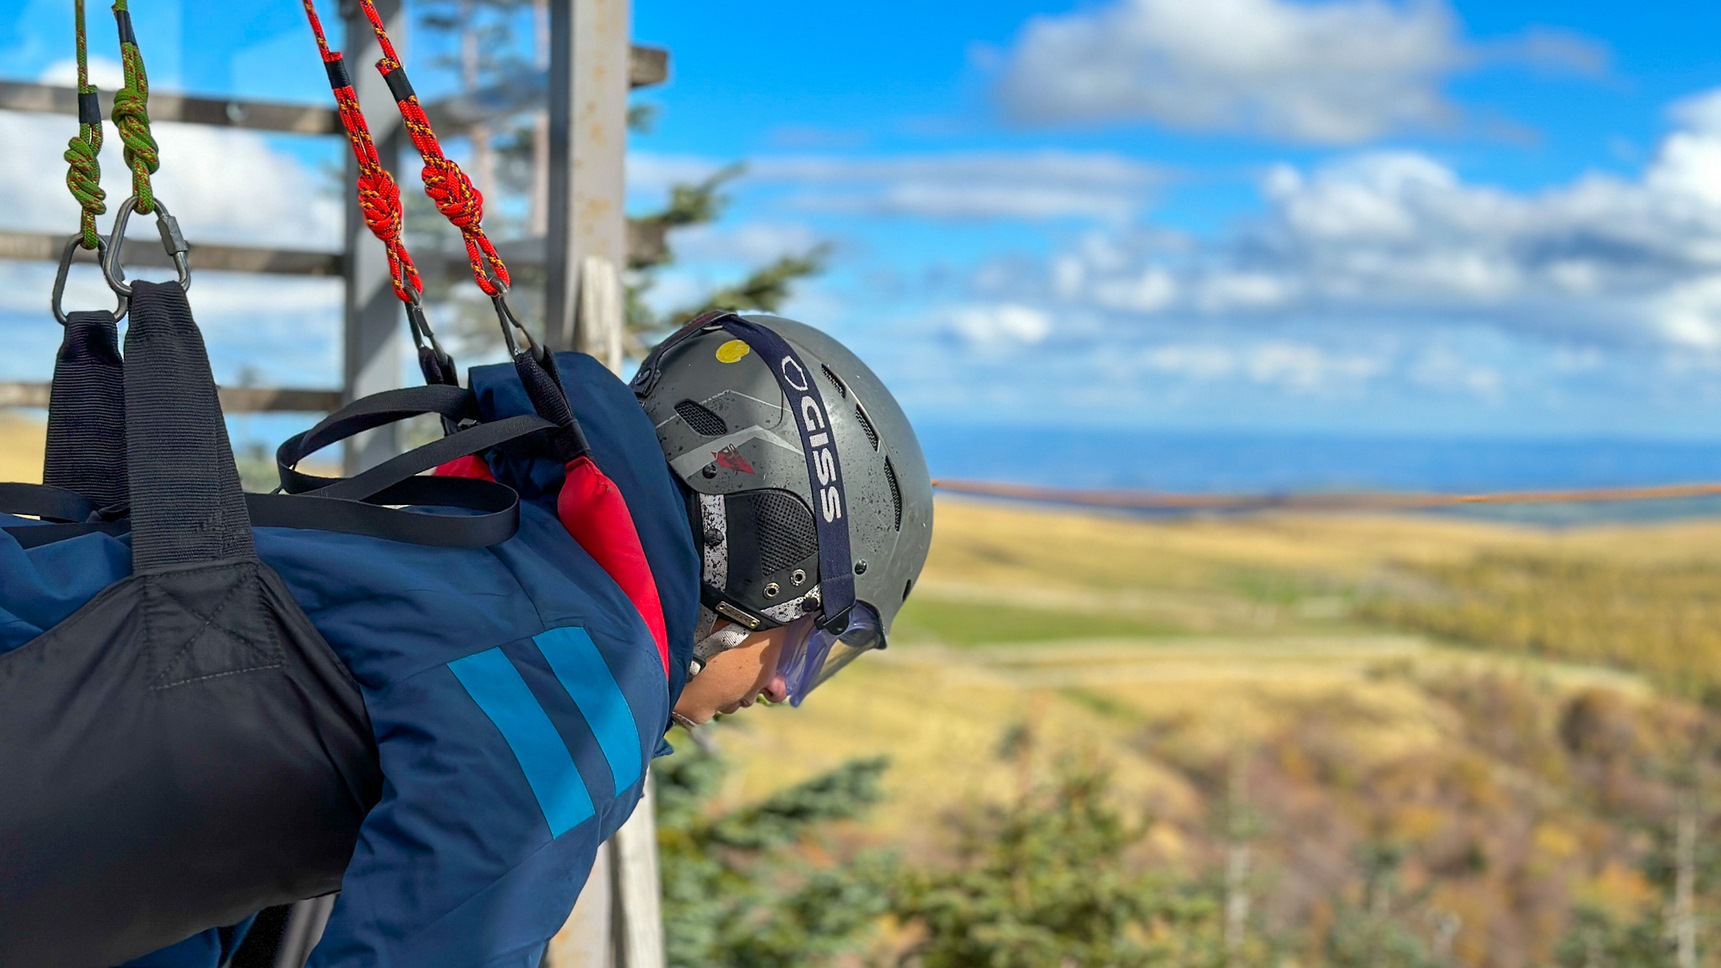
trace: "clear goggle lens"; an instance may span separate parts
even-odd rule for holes
[[[809,622],[809,633],[791,639],[786,645],[778,664],[778,673],[782,675],[791,705],[798,707],[814,689],[864,653],[884,646],[884,635],[880,616],[870,605],[857,602],[850,610],[847,624],[841,632],[833,633]]]

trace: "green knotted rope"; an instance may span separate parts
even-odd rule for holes
[[[84,0],[75,0],[76,52],[80,106],[80,123],[77,135],[70,140],[63,156],[68,165],[66,184],[81,208],[80,241],[84,249],[95,250],[102,241],[96,227],[96,218],[105,212],[105,193],[100,184],[99,156],[103,135],[97,89],[88,81],[87,44]]]
[[[132,193],[138,200],[135,211],[148,214],[154,207],[154,197],[149,177],[159,169],[159,149],[151,134],[148,113],[148,84],[142,56],[136,41],[126,0],[115,0],[112,7],[119,30],[125,85],[115,93],[112,115],[124,147],[124,158],[132,174]]]

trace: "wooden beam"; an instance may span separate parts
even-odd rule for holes
[[[667,82],[669,74],[669,53],[667,49],[634,44],[630,49],[630,86],[635,89]]]
[[[339,254],[330,253],[197,243],[191,246],[190,259],[194,269],[221,271],[320,276],[341,276],[346,262]],[[0,259],[53,262],[59,260],[69,235],[34,232],[0,231]],[[134,237],[122,253],[124,265],[171,269],[172,261],[153,236]]]
[[[332,253],[193,243],[189,256],[193,271],[204,270],[292,275],[339,276],[345,272],[347,262],[339,253]],[[0,230],[0,260],[53,262],[59,259],[69,235]],[[631,266],[659,262],[666,248],[664,225],[650,220],[630,220],[627,229],[627,258]],[[509,266],[542,267],[545,260],[545,241],[541,237],[497,241],[497,249]],[[147,235],[134,238],[124,253],[125,264],[153,268],[171,268],[168,254]],[[456,279],[470,271],[464,249],[449,248],[420,251],[421,264],[430,265],[439,259]],[[367,237],[358,241],[368,247],[376,247]]]
[[[312,135],[342,134],[337,111],[324,105],[200,97],[151,90],[149,103],[151,120]],[[548,95],[548,77],[542,72],[529,72],[508,84],[453,97],[424,106],[436,127],[446,133],[501,115],[543,105]],[[0,80],[0,111],[77,115],[77,92],[74,87]],[[668,51],[660,47],[631,46],[628,66],[630,87],[637,88],[663,83],[668,77]],[[112,117],[112,91],[100,91],[104,117]]]
[[[339,408],[342,394],[338,390],[243,386],[217,388],[222,410],[227,414],[240,413],[287,412],[294,413],[327,413]],[[50,383],[44,382],[0,381],[0,407],[47,408],[50,398]]]
[[[213,98],[179,95],[151,90],[149,104],[150,118],[155,121],[188,123],[258,130],[316,135],[339,134],[342,130],[336,111],[331,108],[315,105]],[[75,88],[13,81],[0,81],[0,110],[67,115],[77,114],[77,92]],[[112,91],[101,90],[104,117],[112,117]]]

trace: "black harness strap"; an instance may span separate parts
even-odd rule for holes
[[[307,495],[245,494],[245,501],[253,526],[340,532],[433,547],[475,548],[492,546],[510,540],[518,531],[518,497],[512,489],[492,482],[452,478],[412,478],[378,493],[371,502]],[[122,536],[131,530],[131,521],[123,520],[18,525],[0,528],[22,548],[29,549],[96,532]],[[391,505],[408,505],[424,508],[456,509],[472,513],[450,514],[429,510],[405,510]]]
[[[125,438],[124,381],[117,337],[117,320],[111,311],[68,313],[51,387],[43,477],[45,484],[76,492],[102,508],[129,500],[124,450],[116,444]]]
[[[14,483],[0,483],[0,513],[36,517],[46,521],[60,523],[76,523],[86,521],[96,513],[97,505],[79,493],[56,486]]]
[[[256,558],[245,501],[202,337],[179,285],[135,282],[125,346],[126,461],[130,480],[134,572],[195,563]]]

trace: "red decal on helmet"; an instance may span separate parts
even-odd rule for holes
[[[753,475],[757,473],[749,461],[740,454],[737,445],[731,444],[720,451],[712,453],[719,465],[728,469],[747,474]]]

